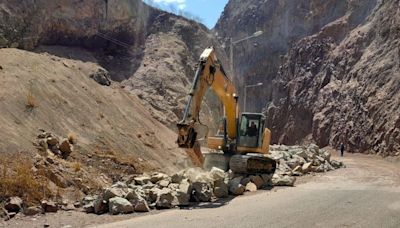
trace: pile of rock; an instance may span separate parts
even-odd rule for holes
[[[58,156],[63,158],[67,158],[73,151],[73,147],[74,141],[71,139],[58,137],[57,135],[41,130],[41,133],[37,136],[37,140],[36,145],[40,151],[46,152],[50,152]]]
[[[308,146],[296,146],[274,145],[270,146],[270,152],[269,157],[277,161],[277,169],[272,179],[274,185],[276,186],[283,185],[288,186],[293,185],[295,180],[292,176],[301,176],[308,173],[313,172],[325,172],[334,170],[345,166],[342,162],[336,161],[331,159],[331,155],[329,151],[319,148],[316,144],[311,144]]]
[[[312,172],[324,172],[336,169],[344,166],[343,163],[331,160],[329,151],[321,150],[317,146],[313,144],[307,147],[303,146],[271,146],[271,152],[269,156],[277,161],[277,169],[274,175],[262,174],[264,175],[239,175],[224,171],[214,167],[208,172],[198,168],[192,168],[183,170],[170,176],[159,172],[132,177],[127,182],[118,182],[108,188],[103,189],[99,195],[93,196],[86,196],[82,201],[84,212],[100,214],[106,213],[115,214],[124,214],[136,212],[147,212],[153,209],[167,209],[177,207],[189,206],[191,202],[210,202],[219,198],[224,198],[230,195],[242,195],[245,191],[252,192],[261,189],[274,186],[293,186],[297,176],[303,175]]]
[[[52,201],[47,200],[43,200],[38,206],[29,206],[19,197],[10,197],[4,204],[4,208],[0,208],[0,217],[6,220],[15,217],[17,214],[22,213],[27,216],[33,216],[38,214],[49,213],[55,213],[60,209],[65,211],[76,210],[79,205],[70,203],[65,201],[59,203]]]

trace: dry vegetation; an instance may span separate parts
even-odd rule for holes
[[[41,200],[50,196],[50,192],[47,187],[48,183],[47,179],[44,175],[46,170],[39,170],[35,173],[33,170],[34,168],[31,162],[19,154],[11,157],[6,157],[4,156],[0,157],[0,202],[8,198],[8,197],[17,196],[21,197],[28,205],[37,203]]]
[[[26,99],[26,106],[28,109],[32,109],[37,107],[37,105],[38,107],[37,102],[32,92],[33,91],[28,91]]]
[[[70,132],[67,137],[68,137],[68,141],[72,144],[76,144],[77,142],[77,137],[76,133],[72,132]]]

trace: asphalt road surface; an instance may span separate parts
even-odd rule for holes
[[[347,154],[343,159],[338,158],[346,163],[347,168],[319,175],[301,178],[296,187],[290,188],[278,188],[268,191],[260,191],[254,194],[248,194],[228,200],[221,204],[216,203],[200,205],[198,208],[190,210],[169,210],[158,214],[133,218],[133,219],[97,226],[106,228],[121,227],[188,227],[192,228],[199,227],[215,228],[230,227],[400,227],[400,163],[396,161],[389,161],[373,156]]]

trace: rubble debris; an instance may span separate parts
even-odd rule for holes
[[[23,207],[23,200],[19,197],[10,197],[8,201],[4,206],[5,209],[9,212],[13,212],[17,213],[21,211]]]
[[[104,189],[99,196],[87,196],[82,200],[83,210],[89,213],[93,213],[100,214],[108,212],[112,214],[139,212],[147,212],[154,208],[159,209],[167,209],[178,207],[190,206],[190,202],[208,202],[231,195],[241,195],[246,192],[254,192],[260,189],[273,186],[294,186],[297,176],[305,175],[311,172],[326,172],[338,168],[345,167],[342,162],[331,160],[329,151],[317,148],[319,146],[312,144],[308,146],[293,146],[275,145],[271,146],[271,152],[268,156],[276,160],[278,165],[275,174],[248,175],[238,176],[230,171],[226,172],[218,168],[214,167],[208,172],[198,168],[191,168],[183,170],[171,175],[158,172],[131,177],[127,182],[117,182],[110,187]]]
[[[37,136],[37,140],[35,144],[39,150],[40,151],[47,153],[49,152],[64,159],[68,158],[69,156],[73,151],[73,146],[69,139],[65,138],[60,141],[60,137],[52,133],[41,130],[41,133]]]

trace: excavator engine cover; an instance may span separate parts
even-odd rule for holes
[[[244,155],[233,155],[230,160],[229,164],[230,168],[234,173],[243,174],[274,174],[276,168],[276,164],[275,160],[272,159],[264,156]]]

